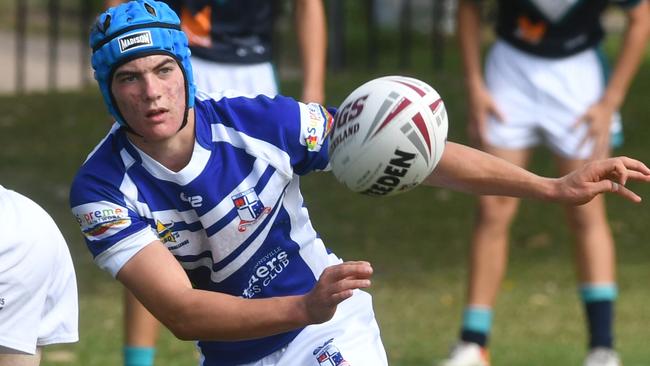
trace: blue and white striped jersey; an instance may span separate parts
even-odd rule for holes
[[[116,125],[88,157],[75,178],[70,193],[71,208],[97,264],[115,276],[125,263],[146,245],[156,240],[163,242],[184,268],[195,288],[220,292],[247,298],[258,298],[307,293],[328,263],[328,252],[312,226],[299,189],[299,175],[328,168],[326,133],[333,119],[324,108],[315,104],[306,105],[285,97],[223,98],[198,92],[195,109],[196,139],[191,162],[179,172],[170,171],[130,143],[124,131]],[[203,365],[229,365],[254,361],[279,349],[292,340],[301,330],[243,342],[198,342],[204,357]]]

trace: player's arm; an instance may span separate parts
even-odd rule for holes
[[[486,120],[489,115],[494,115],[497,119],[502,120],[502,114],[494,102],[486,86],[482,72],[481,49],[481,34],[482,30],[480,8],[480,0],[460,0],[457,15],[457,31],[459,38],[466,90],[468,95],[469,107],[468,135],[472,141],[480,144],[484,143],[484,133]]]
[[[630,84],[639,67],[645,53],[646,47],[650,33],[650,6],[648,0],[641,0],[639,4],[627,11],[628,25],[620,48],[619,55],[602,99],[603,102],[611,106],[612,110],[617,110],[622,104]]]
[[[637,160],[623,157],[594,161],[561,178],[543,178],[504,160],[463,145],[447,142],[443,156],[432,174],[425,180],[426,184],[474,194],[508,196],[561,202],[575,204],[586,203],[598,194],[605,192],[614,192],[634,202],[639,202],[641,198],[624,186],[629,179],[650,182],[650,169]]]
[[[294,5],[294,10],[295,24],[301,56],[303,80],[303,90],[301,98],[302,102],[314,102],[322,104],[325,102],[324,87],[326,60],[327,38],[325,13],[322,0],[295,0]]]
[[[647,0],[641,0],[637,5],[627,11],[628,24],[619,52],[616,64],[603,94],[599,101],[592,105],[578,120],[575,124],[587,123],[589,132],[583,143],[589,138],[593,139],[595,143],[593,158],[605,157],[609,151],[609,138],[612,116],[622,105],[631,82],[639,67],[644,55],[650,31],[650,7]]]
[[[461,0],[458,5],[457,20],[457,30],[459,38],[463,69],[465,78],[466,87],[469,92],[476,89],[485,88],[482,72],[480,50],[481,28],[481,20],[479,4],[476,0]]]
[[[315,287],[307,295],[279,297],[263,299],[246,299],[215,292],[193,289],[189,280],[183,269],[166,247],[160,241],[154,241],[142,249],[123,266],[116,276],[142,303],[145,307],[180,339],[187,340],[239,340],[256,338],[281,333],[309,325],[326,321],[332,317],[339,303],[352,295],[353,289],[369,287],[372,269],[368,262],[347,262],[329,267],[324,271]]]

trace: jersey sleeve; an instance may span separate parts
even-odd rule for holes
[[[307,155],[303,164],[296,166],[297,173],[301,175],[312,170],[329,170],[329,157],[328,153],[329,139],[329,135],[334,121],[331,113],[324,107],[316,103],[303,104],[299,102],[300,112],[300,127],[298,141],[301,145],[296,149],[301,150],[306,149]]]
[[[303,175],[316,170],[327,170],[329,161],[328,152],[328,134],[333,123],[333,118],[330,112],[324,107],[316,103],[305,104],[288,97],[278,96],[271,98],[261,95],[254,98],[241,97],[229,99],[225,108],[221,105],[219,120],[232,126],[238,131],[256,139],[271,145],[288,156],[290,166],[295,174]]]
[[[71,187],[70,202],[72,213],[78,224],[87,246],[99,267],[109,272],[114,277],[129,259],[148,244],[158,239],[145,219],[135,212],[135,203],[129,201],[117,185],[111,182],[110,175],[103,176],[82,170],[75,179]]]

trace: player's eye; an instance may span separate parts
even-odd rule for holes
[[[133,82],[137,80],[137,76],[134,74],[123,74],[117,78],[117,81],[120,83],[126,83]]]

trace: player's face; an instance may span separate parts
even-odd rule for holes
[[[180,128],[185,113],[185,83],[182,71],[178,64],[172,57],[165,55],[150,55],[129,62],[121,66],[114,72],[111,89],[117,106],[127,124],[138,134],[147,141],[162,141],[174,136]]]

